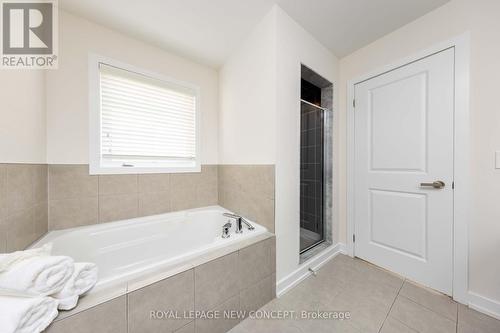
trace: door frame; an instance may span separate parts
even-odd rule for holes
[[[452,298],[458,302],[468,305],[468,248],[469,194],[470,131],[469,108],[469,77],[470,55],[470,35],[469,32],[438,44],[430,48],[360,76],[347,82],[347,127],[346,131],[347,139],[347,251],[349,256],[354,257],[355,251],[353,239],[355,227],[354,218],[355,201],[354,192],[355,141],[354,136],[354,93],[355,85],[361,82],[383,74],[447,49],[454,48],[455,52],[454,113],[454,177],[453,208],[453,259]]]

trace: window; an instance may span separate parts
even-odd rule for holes
[[[186,172],[200,171],[198,137],[198,88],[178,82],[122,64],[97,57],[92,57],[90,65],[91,88],[90,173],[95,174],[125,173]]]

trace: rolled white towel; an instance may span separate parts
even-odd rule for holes
[[[51,295],[59,301],[59,310],[72,310],[77,304],[79,296],[82,295],[88,291],[96,284],[97,280],[98,270],[97,265],[90,263],[75,263],[73,273],[70,279],[66,283],[63,289],[58,293]]]
[[[36,256],[21,261],[13,265],[7,270],[0,273],[0,290],[3,289],[22,294],[27,294],[45,296],[55,294],[62,290],[68,280],[72,276],[74,269],[73,259],[63,256]]]
[[[41,247],[22,251],[18,251],[4,254],[0,254],[0,273],[9,269],[16,264],[22,261],[33,257],[42,256],[46,256],[50,255],[52,248],[52,243],[47,243]]]
[[[28,298],[20,297],[0,296],[0,332],[5,333],[38,333],[43,331],[56,317],[58,313],[57,309],[58,301],[49,297],[42,297]]]

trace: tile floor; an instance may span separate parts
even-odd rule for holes
[[[484,315],[454,302],[448,297],[416,285],[404,279],[361,260],[339,255],[329,262],[319,270],[317,276],[311,276],[289,292],[264,306],[261,310],[289,310],[298,313],[304,310],[313,311],[349,311],[352,318],[344,320],[324,319],[319,320],[299,319],[280,319],[270,320],[246,319],[229,332],[234,333],[319,333],[323,332],[384,333],[441,333],[455,332],[464,333],[500,333],[500,321]]]

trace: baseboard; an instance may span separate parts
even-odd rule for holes
[[[306,278],[313,273],[309,272],[309,268],[317,269],[324,265],[327,262],[339,254],[346,254],[346,245],[342,243],[338,243],[333,245],[301,264],[300,267],[282,279],[277,282],[276,293],[278,298],[283,295]]]
[[[500,320],[500,302],[490,299],[486,297],[473,292],[469,292],[469,297],[468,306],[473,309],[483,313]]]

